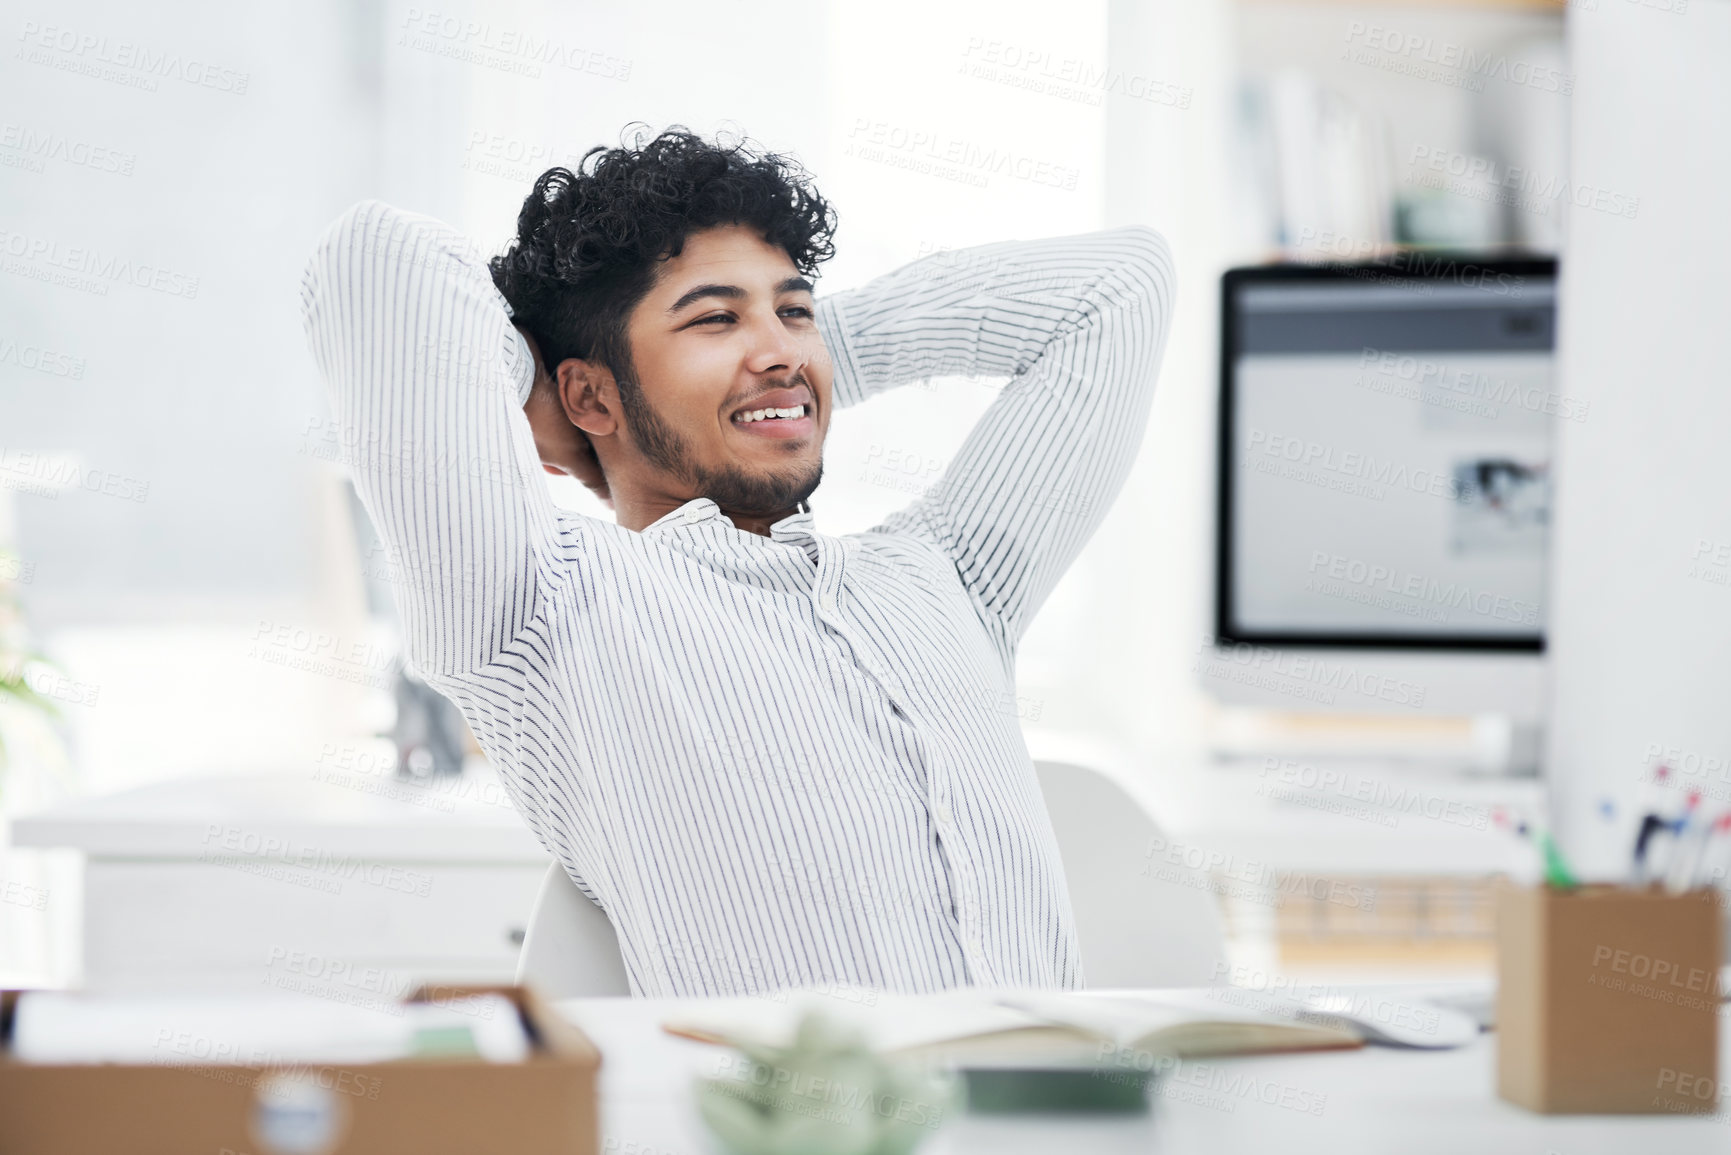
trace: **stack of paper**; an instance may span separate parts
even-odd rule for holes
[[[528,1040],[514,1004],[499,995],[472,996],[431,1003],[404,1003],[381,1008],[345,1004],[307,996],[263,995],[102,995],[31,991],[18,998],[10,1052],[20,1062],[55,1064],[115,1063],[173,1065],[369,1064],[421,1057],[466,1057],[504,1063],[524,1061],[529,1051]]]

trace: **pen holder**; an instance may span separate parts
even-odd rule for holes
[[[1497,999],[1498,1092],[1502,1098],[1540,1113],[1640,1114],[1714,1111],[1717,1100],[1719,983],[1722,937],[1719,898],[1711,888],[1680,894],[1610,885],[1589,885],[1570,890],[1504,884],[1498,886],[1496,905],[1499,980]]]

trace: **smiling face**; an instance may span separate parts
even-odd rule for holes
[[[678,255],[661,263],[651,288],[629,315],[626,330],[633,381],[615,382],[603,371],[591,404],[568,405],[574,421],[591,435],[624,524],[649,521],[695,497],[710,497],[727,514],[760,520],[786,514],[812,493],[821,477],[821,452],[831,410],[831,365],[816,326],[812,287],[784,252],[747,227],[726,224],[691,234]]]

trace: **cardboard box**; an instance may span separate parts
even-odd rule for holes
[[[1673,895],[1662,890],[1594,885],[1567,891],[1502,883],[1497,892],[1498,978],[1497,1010],[1498,1094],[1508,1101],[1544,1113],[1636,1114],[1714,1111],[1717,1099],[1721,908],[1713,889]]]
[[[588,1038],[524,988],[440,986],[415,991],[409,1002],[497,992],[514,1002],[530,1036],[533,1055],[523,1064],[498,1064],[469,1059],[436,1059],[340,1067],[335,1065],[284,1068],[204,1065],[56,1065],[19,1063],[0,1049],[0,1147],[9,1155],[66,1155],[75,1151],[155,1155],[466,1155],[493,1150],[521,1155],[597,1155],[599,1144],[596,1079],[601,1057]],[[0,1041],[9,1049],[12,1010],[19,992],[7,991],[0,1003]]]

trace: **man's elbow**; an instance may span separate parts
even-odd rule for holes
[[[1171,312],[1174,297],[1175,275],[1170,247],[1163,234],[1146,224],[1130,224],[1110,230],[1110,235],[1119,242],[1120,253],[1114,263],[1113,275],[1108,280],[1107,304],[1118,309],[1133,312],[1163,327]]]
[[[369,239],[382,228],[389,228],[390,218],[399,212],[391,206],[374,198],[356,202],[343,212],[322,231],[314,246],[309,262],[309,268],[327,267],[332,261],[345,262],[359,247],[364,251]]]

